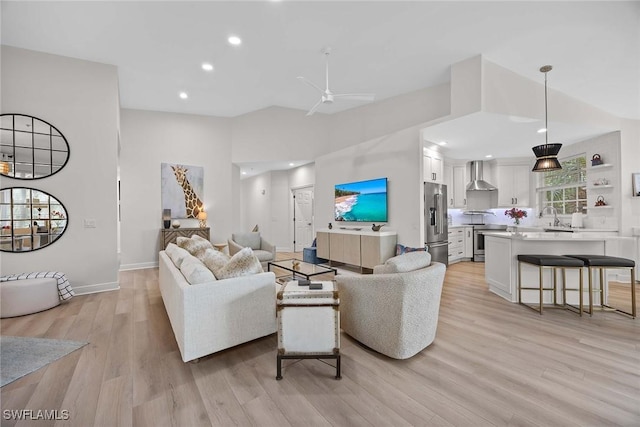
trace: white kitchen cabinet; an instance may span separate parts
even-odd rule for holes
[[[428,150],[424,150],[424,181],[427,182],[440,183],[444,183],[443,169],[444,167],[443,160],[442,156],[438,153],[433,151]]]
[[[464,257],[469,259],[473,258],[473,227],[464,227]]]
[[[530,171],[528,165],[497,165],[496,172],[496,185],[498,189],[498,203],[499,207],[527,207],[531,204],[529,195],[530,187],[529,183]]]
[[[443,182],[445,186],[446,184],[447,190],[447,208],[454,208],[454,201],[453,174],[453,170],[452,165],[444,164],[443,169]]]
[[[465,233],[464,228],[458,227],[454,228],[448,228],[448,240],[449,244],[448,249],[448,260],[449,264],[457,262],[464,258],[465,252],[464,239]]]
[[[466,191],[466,187],[469,181],[467,174],[467,165],[459,165],[457,166],[453,166],[452,174],[453,184],[452,188],[453,208],[466,208],[467,204]]]

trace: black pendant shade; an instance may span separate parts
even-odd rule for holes
[[[552,66],[547,65],[540,68],[540,72],[545,73],[545,144],[537,146],[532,148],[537,160],[532,170],[534,172],[544,172],[562,169],[561,165],[557,158],[557,156],[562,146],[560,143],[548,143],[548,118],[547,95],[547,73],[552,70]]]
[[[532,170],[534,172],[546,172],[561,169],[561,165],[556,156],[559,152],[563,144],[555,143],[550,144],[544,144],[532,148],[537,160]]]

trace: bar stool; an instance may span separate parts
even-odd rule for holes
[[[559,255],[521,254],[518,257],[518,303],[538,312],[542,315],[543,311],[543,291],[553,291],[553,308],[559,307],[576,309],[580,316],[582,316],[583,308],[583,272],[584,262],[578,259]],[[539,267],[539,280],[538,287],[522,287],[522,263],[533,265]],[[537,309],[530,305],[522,302],[522,290],[539,290],[539,308]],[[571,269],[578,269],[580,277],[578,289],[566,289],[566,268]],[[563,288],[563,300],[562,304],[557,304],[557,275],[556,273],[558,268],[562,268]],[[566,303],[566,290],[579,290],[579,307],[575,307]],[[544,288],[543,275],[545,267],[552,269],[553,275],[553,288]]]
[[[599,288],[596,292],[600,292],[601,307],[608,308],[620,313],[628,315],[635,319],[636,315],[636,304],[635,281],[635,261],[630,259],[601,255],[567,255],[565,256],[581,260],[588,269],[589,281],[588,279],[589,293],[589,314],[593,315],[593,299],[592,292],[594,292],[592,282],[592,274],[593,270],[599,270]],[[611,306],[607,305],[604,296],[603,286],[606,269],[626,269],[630,269],[631,277],[631,300],[632,308],[630,313]]]

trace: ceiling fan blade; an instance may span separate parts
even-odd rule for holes
[[[335,98],[339,98],[352,100],[367,101],[373,101],[375,98],[375,94],[360,93],[356,93],[348,94],[344,93],[346,94],[333,94],[334,99]]]
[[[310,116],[314,114],[315,112],[320,106],[323,102],[321,98],[309,111],[306,115],[306,116]]]
[[[316,85],[307,79],[301,76],[298,76],[297,79],[310,86],[318,91],[322,94],[325,92]]]

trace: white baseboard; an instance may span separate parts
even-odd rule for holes
[[[293,252],[291,248],[289,247],[276,247],[276,252]]]
[[[159,264],[157,263],[159,262],[148,262],[144,263],[140,263],[126,264],[121,265],[119,271],[124,271],[135,270],[153,268],[157,268]]]
[[[78,286],[74,285],[72,286],[74,291],[76,295],[83,295],[104,292],[116,290],[120,290],[119,282],[112,282],[110,283],[94,284],[82,285]]]

